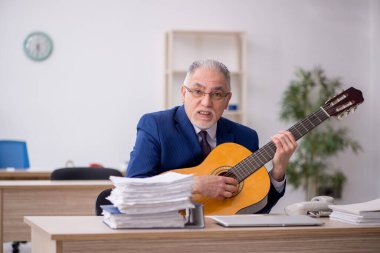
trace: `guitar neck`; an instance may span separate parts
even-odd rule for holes
[[[228,174],[232,175],[236,178],[239,183],[263,166],[268,162],[273,159],[274,155],[276,151],[276,147],[272,140],[270,141],[256,152],[250,155],[239,163],[229,170]],[[288,131],[292,133],[296,140],[299,139],[330,117],[323,107],[311,114],[288,129]]]

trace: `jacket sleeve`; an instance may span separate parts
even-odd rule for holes
[[[274,205],[275,206],[279,199],[284,196],[286,186],[286,182],[285,181],[285,186],[282,192],[278,192],[272,184],[272,182],[270,188],[268,195],[268,201],[265,207],[256,213],[263,214],[269,214]]]
[[[138,178],[150,177],[158,174],[160,163],[160,157],[161,151],[158,132],[157,123],[154,117],[148,114],[142,117],[139,122],[137,126],[137,133],[135,145],[130,155],[130,159],[126,173],[126,177],[140,177]]]

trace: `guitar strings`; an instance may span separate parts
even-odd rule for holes
[[[242,181],[257,170],[265,165],[269,161],[273,158],[276,148],[274,143],[272,140],[256,152],[250,155],[242,161],[237,164],[228,171],[224,176],[234,177],[240,182]],[[328,117],[324,111],[320,109],[311,114],[307,117],[294,125],[288,131],[292,132],[296,139],[297,140],[324,121]],[[328,110],[329,105],[326,105],[325,110]],[[247,167],[253,167],[253,169],[251,168],[247,171]]]

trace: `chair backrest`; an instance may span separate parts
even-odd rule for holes
[[[112,188],[110,188],[102,191],[98,196],[96,200],[95,208],[95,212],[96,216],[101,216],[102,214],[102,210],[100,206],[103,205],[111,205],[112,203],[108,200],[105,198],[109,196],[112,190]]]
[[[0,140],[0,168],[9,168],[9,167],[17,169],[26,169],[30,167],[27,149],[26,142],[24,141],[4,140]]]
[[[72,167],[74,168],[68,167],[70,168],[62,168],[54,170],[51,174],[50,179],[53,180],[105,180],[109,179],[110,176],[118,176],[123,177],[122,173],[118,170],[109,168],[102,168],[80,167]]]

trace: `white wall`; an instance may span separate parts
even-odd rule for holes
[[[380,93],[380,38],[380,1],[376,0],[372,0],[370,3],[370,12],[371,22],[370,31],[371,37],[370,44],[371,60],[370,58],[371,66],[371,70],[370,74],[371,78],[370,87],[371,91],[370,91],[373,96],[371,109],[372,109],[371,115],[373,115],[371,125],[373,127],[371,135],[373,136],[372,146],[372,150],[374,150],[374,154],[371,158],[371,167],[373,171],[373,176],[375,180],[379,181],[380,175],[380,171],[378,163],[378,159],[380,156],[380,135],[378,130],[378,126],[380,126],[380,116],[379,118],[380,104],[377,100],[377,97]],[[377,195],[380,195],[380,184],[375,182],[375,186],[377,186]]]
[[[274,133],[289,126],[278,120],[280,97],[292,78],[297,67],[309,68],[320,64],[330,77],[340,76],[347,87],[354,86],[362,90],[366,100],[355,113],[339,124],[350,127],[352,137],[360,141],[365,150],[357,157],[348,152],[338,157],[333,167],[341,167],[349,178],[345,188],[343,202],[356,202],[380,196],[379,177],[379,167],[375,159],[379,156],[379,136],[376,130],[380,123],[376,111],[379,107],[374,97],[379,93],[379,75],[375,73],[379,66],[379,0],[288,0],[284,1],[220,0],[199,0],[189,1],[167,0],[115,0],[111,1],[99,0],[0,0],[0,139],[27,139],[32,166],[51,169],[62,166],[70,158],[78,165],[85,165],[91,162],[100,162],[106,166],[117,167],[124,161],[129,159],[129,153],[134,144],[137,120],[144,113],[163,109],[164,53],[164,32],[173,29],[229,30],[246,31],[248,36],[248,91],[249,125],[259,131],[262,145],[266,143]],[[54,52],[47,61],[39,63],[30,61],[23,53],[22,44],[26,36],[37,29],[49,34],[54,42]],[[286,195],[274,210],[279,211],[288,203],[303,200],[303,194],[289,187]]]

